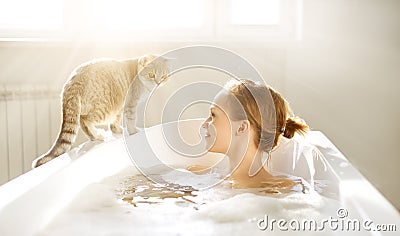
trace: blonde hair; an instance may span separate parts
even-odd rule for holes
[[[310,129],[303,119],[293,116],[290,106],[283,96],[271,87],[249,80],[231,80],[223,87],[226,89],[240,102],[240,108],[237,104],[231,107],[231,111],[232,119],[237,120],[247,119],[255,132],[255,143],[259,149],[268,152],[278,144],[281,133],[285,138],[292,138],[296,132],[304,134]]]

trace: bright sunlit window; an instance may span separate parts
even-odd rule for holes
[[[100,9],[97,11],[96,16],[106,27],[113,29],[166,29],[171,28],[200,27],[203,25],[204,17],[204,0],[101,0]]]
[[[0,0],[0,28],[7,29],[21,29],[34,30],[41,29],[39,30],[57,29],[61,28],[63,23],[63,0]]]
[[[0,0],[0,39],[20,39],[24,40],[39,39],[49,39],[102,41],[163,40],[246,40],[250,39],[263,41],[270,40],[287,40],[296,35],[301,35],[301,9],[302,0]]]
[[[279,24],[280,18],[280,0],[231,0],[231,23],[234,25],[275,25]]]

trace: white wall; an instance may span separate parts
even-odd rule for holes
[[[391,0],[304,0],[303,40],[294,43],[214,42],[203,42],[232,50],[246,58],[255,65],[270,84],[286,95],[296,113],[306,119],[312,128],[323,131],[346,156],[396,207],[400,208],[400,198],[397,167],[400,166],[398,138],[400,112],[398,108],[400,96],[395,90],[399,89],[400,65],[400,1]],[[137,56],[149,52],[160,53],[183,46],[201,43],[196,42],[132,43],[100,44],[86,43],[0,42],[0,84],[20,84],[47,85],[59,90],[72,69],[81,63],[96,57],[109,57],[120,58]],[[54,124],[53,130],[57,130],[58,124]],[[37,150],[38,154],[47,150]]]
[[[295,110],[308,120],[314,129],[322,130],[357,168],[399,209],[400,205],[400,185],[398,181],[399,177],[400,155],[399,137],[400,127],[400,112],[399,108],[400,96],[400,34],[400,1],[394,0],[375,1],[371,0],[336,0],[332,1],[306,0],[304,6],[304,40],[288,49],[286,69],[286,89],[287,95]]]

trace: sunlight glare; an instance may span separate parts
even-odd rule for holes
[[[103,4],[100,17],[106,26],[112,29],[160,29],[171,28],[194,27],[200,27],[203,25],[204,5],[203,7],[204,1],[202,0],[150,0],[102,0]]]
[[[231,23],[235,25],[277,25],[280,20],[280,0],[231,0]]]
[[[63,21],[63,0],[0,0],[0,28],[15,29],[58,29],[62,27]]]

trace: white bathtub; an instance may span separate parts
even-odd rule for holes
[[[35,235],[48,225],[72,200],[81,190],[90,184],[97,182],[108,176],[112,175],[133,164],[127,152],[123,139],[119,138],[96,146],[84,153],[83,148],[77,155],[78,149],[74,149],[68,153],[7,183],[0,187],[0,235]],[[309,133],[309,140],[317,146],[323,154],[337,177],[340,190],[340,200],[344,208],[356,211],[356,215],[364,219],[372,219],[374,223],[387,224],[394,224],[399,232],[400,220],[398,211],[360,174],[321,132],[313,131]],[[147,156],[153,145],[161,153],[166,163],[184,166],[196,164],[209,165],[219,160],[220,156],[216,154],[209,154],[201,158],[184,158],[169,150],[161,135],[162,128],[173,130],[178,126],[177,122],[147,128],[146,134],[151,136],[146,139],[145,133],[141,132],[126,139],[127,145],[134,145],[134,155]],[[189,140],[199,139],[197,131],[201,124],[201,120],[186,120],[179,123],[180,132]],[[388,232],[369,231],[362,234],[381,235]],[[246,233],[239,230],[235,233],[240,235]],[[145,140],[151,140],[150,146]],[[88,233],[82,232],[82,236]],[[150,160],[148,166],[152,165]]]

